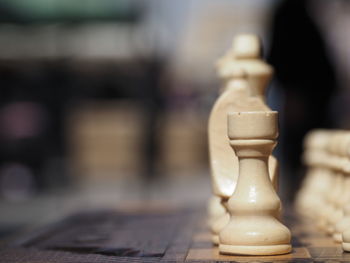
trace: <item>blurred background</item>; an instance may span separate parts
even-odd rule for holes
[[[84,207],[111,205],[120,206],[134,202],[203,203],[211,193],[208,166],[207,133],[207,120],[221,84],[215,73],[214,63],[231,45],[233,36],[238,33],[256,33],[262,38],[264,58],[275,67],[275,77],[269,90],[268,103],[275,110],[280,111],[281,121],[280,141],[276,153],[281,163],[281,194],[284,199],[291,200],[302,179],[301,153],[303,135],[312,128],[350,128],[350,100],[350,3],[345,0],[245,0],[176,0],[1,0],[0,5],[0,236],[27,223],[60,216],[65,212]]]

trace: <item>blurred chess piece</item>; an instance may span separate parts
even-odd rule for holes
[[[333,220],[334,228],[333,237],[336,242],[342,242],[342,232],[343,232],[350,228],[350,171],[350,132],[347,132],[346,137],[343,142],[342,147],[342,153],[344,157],[343,162],[343,171],[345,175],[345,182],[343,191],[343,195],[338,202],[338,209],[340,209],[341,215],[338,221]]]
[[[350,200],[350,178],[349,173],[350,161],[348,153],[348,150],[350,146],[350,133],[346,131],[340,131],[337,135],[336,149],[336,153],[334,157],[334,168],[341,178],[341,182],[338,186],[338,193],[334,197],[332,201],[332,209],[328,217],[328,234],[334,234],[336,225],[344,216],[344,209],[346,205]]]
[[[319,228],[326,233],[333,236],[333,239],[337,242],[342,242],[342,234],[350,228],[350,154],[350,131],[338,130],[313,130],[306,136],[305,141],[304,161],[308,168],[307,176],[297,197],[296,204],[296,208],[299,213],[313,220],[317,220]]]
[[[338,130],[331,133],[328,144],[328,152],[329,154],[327,163],[331,174],[331,183],[332,187],[326,192],[325,204],[322,210],[320,218],[323,223],[323,230],[328,234],[332,234],[334,231],[334,227],[331,222],[331,218],[336,211],[336,203],[338,199],[342,196],[344,181],[344,175],[342,171],[341,159],[339,155],[339,150],[342,143],[343,136],[343,131]]]
[[[330,132],[326,130],[313,130],[307,134],[304,140],[304,148],[303,161],[307,168],[307,173],[300,190],[297,195],[295,208],[299,214],[312,219],[318,218],[317,217],[319,210],[324,207],[325,197],[326,192],[329,191],[330,175],[326,160],[328,159],[328,155],[326,149]]]

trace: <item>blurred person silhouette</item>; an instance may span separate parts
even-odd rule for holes
[[[303,138],[308,131],[315,128],[334,128],[334,120],[330,113],[330,106],[333,96],[337,90],[337,84],[333,64],[329,57],[325,41],[313,18],[310,14],[310,0],[285,0],[278,3],[274,12],[271,28],[271,47],[268,61],[275,67],[275,77],[277,81],[277,88],[281,89],[284,99],[282,114],[280,145],[283,174],[283,180],[286,184],[286,198],[292,199],[302,179],[301,161]]]

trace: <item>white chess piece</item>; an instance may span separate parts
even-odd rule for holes
[[[302,185],[302,187],[297,196],[296,203],[296,210],[301,214],[312,219],[318,218],[319,210],[324,208],[325,199],[325,193],[329,191],[330,175],[329,168],[325,165],[329,155],[326,150],[330,134],[329,130],[313,130],[306,135],[304,142],[304,146],[303,161],[307,167],[307,173]]]
[[[328,221],[330,226],[329,229],[332,235],[335,231],[335,227],[338,222],[344,217],[344,208],[346,204],[350,201],[350,187],[349,164],[349,157],[348,153],[350,145],[350,133],[344,131],[338,134],[337,160],[335,160],[335,166],[338,172],[342,175],[342,179],[343,183],[340,187],[339,195],[333,201],[333,212],[329,214]]]
[[[278,127],[277,112],[269,111],[263,112],[234,112],[229,114],[228,119],[228,133],[231,145],[239,159],[239,175],[236,188],[228,203],[228,207],[231,217],[229,222],[220,233],[219,252],[226,254],[257,255],[273,255],[289,253],[291,250],[290,240],[291,236],[289,229],[282,224],[278,219],[277,215],[281,205],[280,200],[273,186],[269,177],[268,164],[268,159],[272,151],[276,144],[276,139],[278,135]]]
[[[345,182],[343,195],[338,202],[339,207],[342,211],[342,215],[341,219],[336,222],[332,222],[336,224],[335,225],[333,235],[334,240],[337,242],[342,242],[342,234],[346,229],[350,229],[350,190],[349,192],[350,186],[350,132],[347,132],[346,136],[343,141],[342,148],[342,152],[345,157],[343,161],[343,171],[346,177]]]
[[[340,160],[342,159],[339,155],[339,150],[342,143],[343,136],[344,132],[339,130],[332,133],[330,137],[328,149],[329,153],[328,163],[329,167],[332,172],[333,176],[332,183],[332,187],[327,193],[326,198],[326,202],[323,211],[321,215],[322,220],[325,222],[324,229],[328,235],[334,233],[334,227],[331,221],[331,217],[336,213],[336,204],[337,200],[341,197],[343,193],[344,183],[345,178],[343,172],[341,162]]]

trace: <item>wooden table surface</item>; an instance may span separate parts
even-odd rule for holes
[[[206,213],[204,207],[169,208],[169,207],[152,206],[130,207],[126,209],[107,209],[76,213],[62,220],[13,239],[0,249],[0,262],[36,262],[64,263],[87,262],[95,263],[108,262],[258,262],[350,262],[350,253],[343,253],[339,244],[334,243],[332,239],[317,231],[312,224],[303,221],[293,215],[291,210],[285,221],[292,231],[293,235],[293,251],[289,254],[277,256],[236,256],[220,255],[217,248],[210,242],[210,233],[206,224]]]

